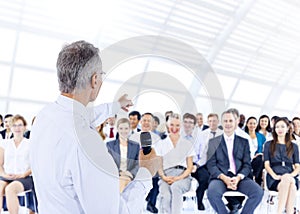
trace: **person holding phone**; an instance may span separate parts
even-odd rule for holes
[[[161,167],[158,172],[160,176],[159,185],[159,191],[161,195],[161,203],[162,213],[168,213],[177,214],[181,213],[183,201],[181,196],[186,192],[190,190],[191,182],[191,174],[193,167],[193,157],[195,153],[193,146],[191,142],[180,135],[180,129],[181,123],[179,114],[172,114],[169,118],[168,122],[169,134],[166,138],[157,143],[157,144],[154,148],[157,155],[162,157],[162,163]]]
[[[139,167],[139,163],[138,163],[140,147],[138,143],[127,139],[130,132],[130,121],[126,118],[120,118],[117,122],[118,139],[111,141],[107,142],[106,146],[107,146],[109,152],[112,156],[119,170],[120,182],[120,192],[123,192],[124,188],[128,185],[129,182],[133,180],[137,172]]]

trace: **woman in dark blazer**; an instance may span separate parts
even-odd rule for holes
[[[129,140],[128,138],[130,130],[130,121],[126,118],[122,118],[117,121],[118,139],[111,141],[106,144],[108,151],[112,156],[119,170],[120,180],[120,192],[122,192],[129,182],[134,179],[138,170],[139,166],[139,162],[138,161],[139,157],[140,145],[136,142]]]
[[[264,135],[258,132],[256,132],[257,124],[257,119],[252,116],[247,119],[246,124],[245,131],[250,137],[252,141],[253,146],[251,147],[255,148],[255,151],[254,156],[252,159],[251,164],[256,183],[261,186],[262,180],[262,172],[264,167],[263,156],[263,144],[265,143],[266,139]]]
[[[273,140],[266,142],[264,148],[264,161],[265,168],[268,174],[266,178],[267,182],[267,186],[269,190],[278,191],[278,202],[277,213],[280,214],[285,210],[287,214],[294,214],[294,206],[297,193],[298,185],[298,179],[297,177],[300,171],[298,146],[292,142],[291,135],[289,128],[289,121],[285,118],[280,118],[276,120],[273,129]]]

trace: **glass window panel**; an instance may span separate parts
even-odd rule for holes
[[[11,96],[16,98],[20,97],[24,99],[35,100],[45,101],[49,102],[55,100],[58,95],[59,91],[57,77],[55,72],[44,72],[37,70],[31,70],[23,68],[15,68],[11,92]]]
[[[20,36],[19,44],[17,52],[16,62],[21,64],[38,66],[40,67],[54,69],[56,68],[56,62],[58,54],[63,46],[68,42],[55,39],[48,37],[39,36],[34,34],[26,33],[21,33]]]
[[[199,96],[197,98],[196,96],[195,103],[196,101],[197,112],[203,113],[204,119],[205,123],[206,121],[207,115],[210,113],[215,112],[213,108],[212,107],[212,100],[205,97]],[[218,111],[217,113],[219,113]]]
[[[16,31],[14,30],[10,30],[2,28],[0,28],[0,33],[1,37],[0,44],[1,49],[0,54],[0,61],[6,61],[11,62],[13,58],[13,54],[15,49],[16,37]]]
[[[133,101],[135,104],[136,109],[143,113],[148,112],[159,112],[162,114],[169,110],[173,110],[175,112],[182,114],[180,107],[181,107],[180,104],[182,103],[177,103],[178,100],[175,100],[174,97],[170,97],[168,94],[157,92],[144,92],[135,97]],[[184,99],[184,96],[182,96],[181,99]]]
[[[144,72],[146,68],[147,64],[147,63],[149,59],[145,57],[136,57],[123,62],[122,62],[112,69],[114,70],[104,72],[108,72],[106,76],[106,80],[109,81],[125,81],[129,79],[134,76]],[[104,62],[103,62],[104,64],[106,63]]]
[[[234,102],[231,102],[228,107],[229,108],[234,108],[238,109],[238,110],[240,114],[244,114],[247,120],[248,117],[253,116],[257,118],[258,119],[260,115],[261,109],[261,108],[256,106],[252,106],[248,104],[246,105],[247,104],[242,104]]]
[[[271,87],[253,82],[252,82],[245,80],[241,80],[238,84],[237,88],[235,90],[233,95],[232,100],[242,102],[248,103],[252,103],[255,105],[263,105],[265,101],[271,90]]]
[[[8,95],[8,91],[10,82],[9,83],[10,79],[10,69],[12,69],[8,66],[6,66],[0,65],[0,75],[1,79],[0,90],[0,96],[6,96]]]
[[[222,87],[223,93],[224,93],[224,97],[225,99],[229,99],[236,84],[237,80],[236,78],[231,77],[219,74],[217,74],[217,76]]]
[[[277,109],[273,109],[269,115],[270,117],[274,116],[285,117],[289,117],[287,118],[292,119],[291,117],[291,113],[290,111],[286,111]]]
[[[299,93],[294,92],[289,90],[284,90],[280,95],[280,96],[276,102],[275,108],[284,109],[294,109],[298,103]]]
[[[4,117],[7,112],[6,113],[6,109],[7,101],[1,98],[0,101],[0,114]]]

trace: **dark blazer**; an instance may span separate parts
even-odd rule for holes
[[[127,162],[127,170],[135,177],[139,167],[139,157],[140,145],[134,141],[128,140]],[[108,151],[112,156],[119,170],[120,168],[120,144],[119,139],[115,139],[117,140],[110,141],[106,143],[106,145],[108,149]]]
[[[1,131],[0,130],[0,134],[1,134],[3,139],[6,139],[6,129],[5,129]],[[13,138],[13,134],[12,134],[10,138]]]
[[[203,131],[209,128],[209,126],[204,124],[203,125],[201,131]]]
[[[226,143],[223,135],[217,137],[210,140],[209,142],[207,156],[208,160],[207,163],[207,167],[211,177],[211,179],[216,179],[222,173],[226,175],[228,174],[229,164],[229,160],[228,156]],[[249,144],[248,140],[239,136],[235,135],[234,138],[234,142],[233,153],[235,161],[237,174],[242,174],[246,177],[250,176],[251,171],[250,152]]]

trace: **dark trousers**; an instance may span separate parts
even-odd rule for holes
[[[152,183],[153,187],[148,194],[147,199],[148,199],[148,203],[150,203],[154,206],[156,205],[157,197],[159,193],[159,187],[158,185],[159,177],[153,177],[152,179]]]
[[[259,185],[263,184],[262,183],[262,174],[264,166],[263,160],[263,156],[262,155],[258,155],[257,157],[252,160],[251,164],[253,171],[253,175],[255,178],[256,183]]]
[[[247,178],[245,178],[239,182],[237,190],[238,191],[248,196],[248,198],[244,207],[241,214],[252,214],[261,201],[261,200],[263,196],[263,191],[261,187],[252,180],[246,177]],[[207,193],[208,199],[214,210],[218,213],[223,214],[228,213],[225,205],[222,200],[223,193],[229,190],[223,181],[219,179],[215,179],[210,181],[208,188],[208,192]]]
[[[201,204],[204,202],[202,202],[204,195],[205,191],[208,187],[209,175],[209,173],[207,169],[206,165],[199,167],[196,171],[196,172],[191,174],[198,182],[199,186],[197,188],[196,192],[198,208],[199,209]]]

